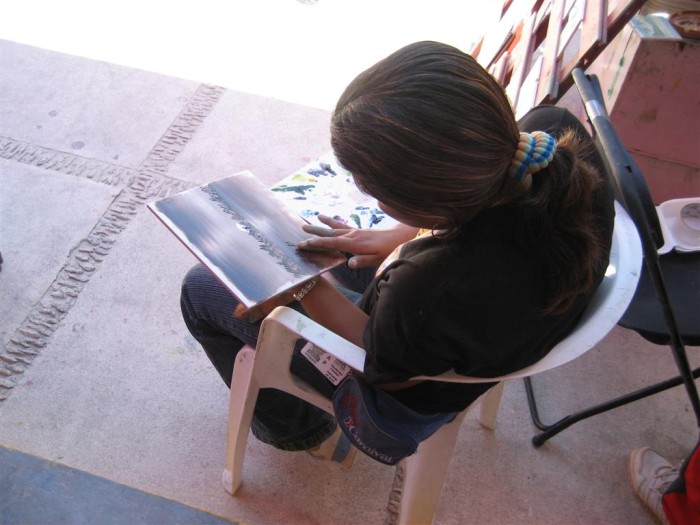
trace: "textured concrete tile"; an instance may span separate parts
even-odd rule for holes
[[[522,380],[507,384],[494,432],[483,429],[470,417],[463,426],[436,518],[436,523],[463,524],[496,523],[510,525],[542,523],[617,524],[637,523],[650,525],[654,522],[637,500],[627,480],[627,462],[629,453],[639,446],[650,446],[660,451],[677,465],[697,442],[697,431],[687,397],[680,387],[577,423],[536,449],[531,443],[531,437],[538,431],[531,422]],[[675,375],[676,371],[669,349],[649,344],[627,330],[615,328],[597,347],[576,361],[533,378],[541,419],[550,424],[564,416]],[[699,349],[693,348],[690,353],[694,363],[700,363]]]
[[[200,184],[221,178],[243,170],[249,170],[268,185],[275,183],[295,170],[330,150],[329,131],[330,114],[326,111],[243,93],[227,91],[218,102],[206,120],[199,127],[192,140],[168,170],[170,176]]]
[[[2,309],[3,327],[47,311],[58,315],[29,325],[27,340],[0,348],[21,352],[28,345],[31,365],[18,375],[10,396],[0,403],[0,443],[220,515],[259,525],[286,523],[383,523],[394,470],[360,456],[349,472],[301,453],[283,453],[250,438],[242,488],[235,499],[226,494],[219,483],[224,459],[228,391],[181,321],[178,302],[180,280],[195,260],[143,206],[147,200],[248,168],[270,184],[328,150],[327,112],[202,86],[185,102],[179,97],[196,85],[2,42],[3,65],[11,63],[11,75],[0,77],[0,95],[11,95],[0,111],[0,165],[2,169],[1,250],[6,257],[0,285],[18,297]],[[529,441],[533,433],[521,382],[507,385],[495,432],[482,429],[471,415],[464,425],[434,523],[450,525],[477,523],[530,524],[653,523],[633,495],[626,479],[626,457],[634,447],[649,445],[678,463],[697,441],[697,427],[681,387],[577,424],[536,450]],[[651,345],[619,327],[584,357],[535,379],[542,416],[546,421],[676,374],[668,349]],[[3,375],[16,366],[13,353],[0,353],[0,388],[8,381]],[[72,132],[83,129],[95,137],[95,148]],[[689,350],[694,367],[700,362],[700,349]],[[25,236],[25,228],[43,231],[42,237]],[[59,274],[50,288],[38,282]],[[83,149],[70,149],[73,141],[84,141]],[[16,274],[20,259],[29,270]],[[70,117],[60,122],[57,108]],[[77,241],[79,250],[65,254]],[[111,147],[125,143],[124,151]]]
[[[139,164],[161,136],[162,132],[175,118],[197,88],[197,83],[53,52],[0,40],[0,134],[21,141],[87,157],[133,167]]]
[[[195,259],[145,209],[119,237],[109,256],[91,279],[53,337],[50,346],[39,355],[0,409],[0,438],[4,444],[198,508],[258,524],[286,522],[349,523],[381,521],[393,472],[368,460],[349,471],[315,460],[303,453],[283,453],[251,440],[243,487],[239,498],[231,498],[223,489],[220,482],[224,459],[228,392],[198,345],[187,333],[179,312],[179,283]],[[367,505],[348,513],[343,503],[346,494],[361,495]]]
[[[0,341],[3,346],[33,305],[41,298],[66,262],[67,257],[81,239],[87,235],[118,193],[118,188],[89,180],[0,159],[0,250],[5,261],[0,276]]]

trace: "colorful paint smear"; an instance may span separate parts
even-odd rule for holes
[[[387,227],[396,223],[378,207],[376,200],[360,192],[354,183],[351,173],[341,167],[331,152],[296,171],[271,188],[277,197],[284,202],[286,206],[310,222],[315,222],[320,224],[316,217],[320,214],[332,217],[352,227],[365,228]]]

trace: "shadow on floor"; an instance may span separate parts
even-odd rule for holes
[[[11,449],[0,447],[0,522],[4,525],[88,524],[115,525],[155,524],[228,525],[236,523],[164,498],[158,497],[96,476]]]

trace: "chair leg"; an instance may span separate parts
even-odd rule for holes
[[[249,346],[239,351],[233,371],[232,386],[230,393],[227,438],[227,445],[225,469],[222,476],[222,482],[226,491],[233,496],[241,484],[241,478],[248,435],[259,390],[259,386],[253,374],[255,351]]]
[[[258,393],[261,388],[276,388],[298,397],[327,411],[332,412],[331,402],[310,387],[306,388],[291,374],[290,365],[298,335],[269,316],[263,323],[259,334],[257,350],[247,346],[238,351],[233,369],[232,386],[230,393],[226,461],[222,482],[227,492],[234,495],[240,485],[246,446]]]
[[[504,382],[502,381],[497,384],[487,391],[481,398],[479,412],[477,418],[481,425],[491,430],[495,430],[497,416],[504,387]]]
[[[552,437],[574,424],[582,420],[647,397],[680,385],[684,383],[683,377],[678,376],[638,390],[614,399],[567,416],[550,425],[543,423],[540,419],[532,384],[531,377],[524,378],[528,402],[533,423],[543,432],[534,436],[531,440],[535,446],[539,447]],[[700,367],[691,372],[694,379],[700,378]]]
[[[404,475],[404,480],[398,516],[398,525],[428,525],[432,523],[433,518],[447,473],[461,424],[468,410],[459,413],[454,420],[444,426],[432,436],[421,444],[416,454],[408,457],[403,461]]]

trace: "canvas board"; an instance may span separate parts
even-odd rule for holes
[[[345,262],[346,258],[340,252],[302,251],[295,246],[310,235],[302,230],[303,219],[287,207],[252,173],[245,171],[148,204],[149,208],[186,247],[248,308],[255,306]]]

